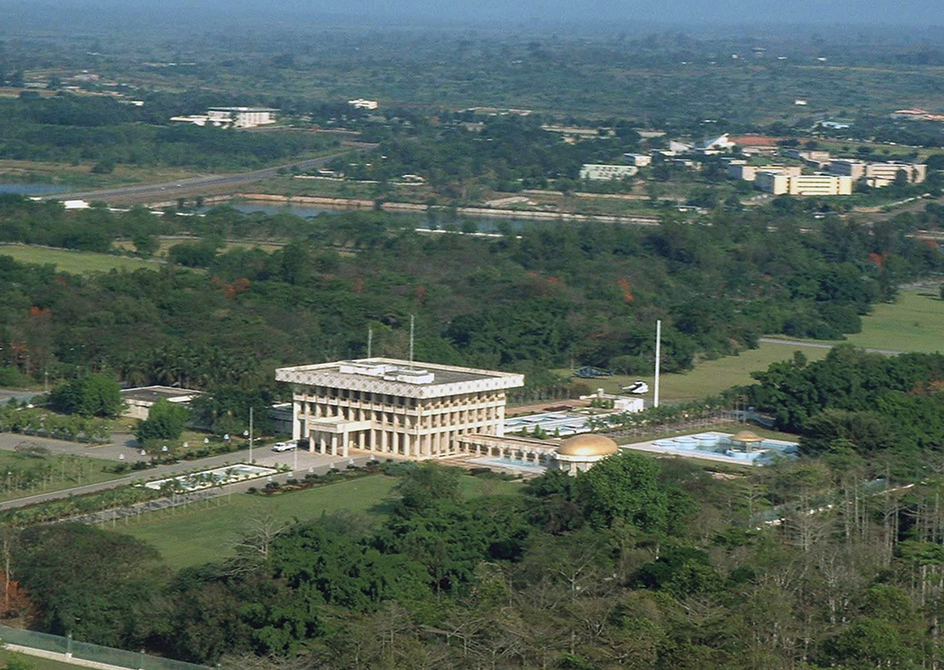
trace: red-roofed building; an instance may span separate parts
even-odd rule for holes
[[[737,137],[729,137],[730,141],[740,148],[742,153],[747,154],[772,154],[776,152],[778,148],[778,143],[785,138],[756,135],[746,135]]]

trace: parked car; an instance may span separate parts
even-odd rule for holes
[[[283,452],[295,449],[296,445],[294,441],[278,442],[272,447],[272,451],[279,452]]]

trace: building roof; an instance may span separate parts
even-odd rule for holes
[[[592,457],[610,455],[618,452],[618,446],[615,441],[605,436],[594,434],[582,434],[566,439],[557,450],[557,454],[563,456]]]
[[[762,442],[764,438],[762,438],[751,431],[743,430],[731,436],[731,441],[746,443],[753,443]]]
[[[276,369],[276,380],[300,385],[325,387],[385,394],[394,396],[414,398],[432,398],[519,387],[524,385],[524,375],[428,363],[412,363],[398,359],[372,358]]]
[[[776,147],[783,138],[754,135],[744,135],[746,136],[730,137],[729,141],[739,146],[758,147]]]
[[[155,385],[153,386],[130,388],[121,390],[121,395],[124,400],[152,404],[161,399],[165,399],[171,402],[186,402],[203,392],[198,390]]]

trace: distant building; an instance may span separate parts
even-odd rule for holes
[[[188,405],[192,399],[202,394],[202,391],[156,385],[152,386],[123,389],[120,393],[125,406],[122,416],[144,420],[148,418],[150,409],[157,401],[163,399],[175,404]]]
[[[624,153],[624,157],[628,162],[631,165],[638,167],[644,167],[650,165],[652,161],[652,157],[646,154]]]
[[[792,176],[800,176],[802,173],[802,168],[798,166],[768,165],[759,166],[749,165],[742,161],[733,161],[728,164],[727,174],[730,178],[753,182],[759,172],[767,172]]]
[[[378,109],[379,104],[377,100],[357,99],[347,101],[349,105],[357,109],[374,110]]]
[[[757,172],[754,183],[762,190],[775,195],[820,196],[843,196],[852,195],[853,178],[846,176],[820,175],[803,175],[795,176],[773,172]]]
[[[667,155],[676,155],[690,152],[694,149],[694,145],[689,142],[670,140],[668,150],[661,152]]]
[[[832,159],[831,155],[828,151],[816,150],[804,150],[792,148],[781,149],[782,155],[799,160],[818,169],[828,166]]]
[[[169,121],[176,122],[190,123],[200,126],[210,125],[216,127],[250,128],[276,123],[275,115],[278,110],[266,108],[242,107],[215,107],[209,109],[206,114],[178,116],[172,117]]]
[[[703,141],[696,146],[697,149],[705,153],[718,153],[730,151],[736,146],[729,137],[728,132],[721,135]]]
[[[908,182],[913,184],[922,183],[927,177],[927,166],[923,164],[916,164],[893,162],[876,163],[848,160],[838,160],[830,162],[829,171],[833,174],[849,176],[855,181],[862,180],[875,189],[893,184],[899,174],[903,174]]]
[[[796,99],[795,98],[794,105],[797,106],[806,106],[808,105],[808,101],[804,99],[798,99],[800,98]]]
[[[610,180],[617,180],[634,176],[638,173],[638,168],[633,165],[584,164],[582,167],[579,174],[580,179],[603,181]]]
[[[747,136],[730,137],[728,141],[740,149],[743,154],[749,155],[772,154],[776,153],[780,142],[782,138],[754,135],[745,135]]]

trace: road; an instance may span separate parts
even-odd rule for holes
[[[348,148],[314,159],[302,160],[287,164],[249,172],[232,174],[199,176],[161,183],[116,187],[56,194],[55,198],[59,200],[70,200],[103,201],[113,204],[144,203],[162,201],[173,201],[182,197],[190,197],[236,191],[242,186],[278,176],[279,171],[296,167],[303,171],[323,166],[332,160],[360,148],[368,148],[373,145],[352,142],[347,144]]]
[[[828,344],[804,341],[800,340],[793,340],[774,338],[762,338],[757,339],[762,343],[787,345],[810,348],[827,349],[831,349],[838,344]],[[906,353],[902,351],[870,348],[863,348],[865,352],[887,355],[896,355]]]

